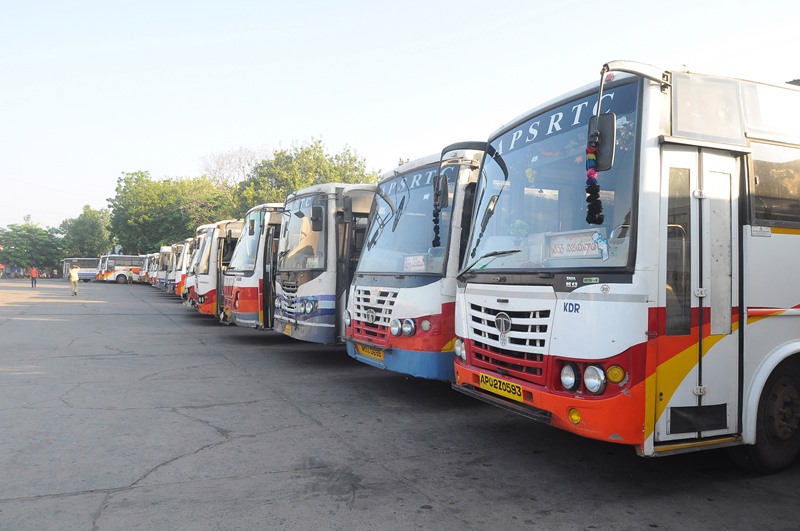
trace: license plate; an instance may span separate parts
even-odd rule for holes
[[[523,402],[523,398],[522,389],[520,385],[505,381],[495,377],[479,373],[479,387],[490,392],[519,402]]]
[[[384,351],[381,349],[373,347],[362,345],[356,345],[357,350],[359,354],[381,361],[384,361]]]
[[[283,333],[287,335],[291,335],[291,325],[290,323],[286,323],[284,326],[284,331]]]

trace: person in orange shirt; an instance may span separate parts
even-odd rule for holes
[[[39,272],[37,268],[33,265],[30,269],[31,288],[35,288],[37,284],[37,280],[39,276]]]

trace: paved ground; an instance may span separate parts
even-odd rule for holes
[[[71,298],[67,282],[42,279],[35,290],[25,281],[0,280],[0,530],[411,529],[796,529],[800,466],[769,478],[743,473],[731,465],[723,451],[655,459],[638,459],[630,448],[584,440],[479,403],[451,390],[447,384],[419,380],[374,369],[350,359],[343,350],[298,342],[273,333],[224,326],[183,306],[178,299],[147,286],[81,284],[79,296]]]

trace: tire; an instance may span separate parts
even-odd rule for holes
[[[734,462],[746,469],[763,474],[771,474],[787,468],[794,462],[800,453],[800,367],[796,360],[788,360],[781,363],[769,377],[759,400],[756,424],[756,444],[731,448],[729,452]]]
[[[127,276],[121,274],[116,277],[116,283],[121,284],[127,284],[128,280],[127,281]]]

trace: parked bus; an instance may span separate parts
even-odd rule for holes
[[[222,310],[224,300],[222,291],[224,285],[223,276],[242,230],[242,220],[229,219],[215,223],[205,231],[205,235],[198,249],[199,256],[197,263],[195,286],[196,292],[196,306],[200,313],[211,315],[217,317]]]
[[[244,217],[242,232],[224,276],[224,308],[220,315],[221,322],[259,329],[269,329],[273,327],[275,280],[277,250],[284,205],[280,203],[267,203],[251,208]]]
[[[145,257],[140,255],[127,255],[109,254],[100,257],[98,265],[97,280],[123,284],[139,280]]]
[[[186,280],[187,272],[190,266],[194,248],[194,238],[186,238],[182,244],[176,244],[174,251],[177,255],[177,259],[175,264],[174,277],[174,284],[173,288],[176,296],[182,297]]]
[[[344,325],[342,317],[348,290],[363,245],[369,211],[376,185],[372,184],[348,184],[328,183],[309,187],[290,194],[286,200],[278,252],[274,325],[275,330],[301,340],[324,344],[335,344],[344,342]]]
[[[140,274],[139,283],[154,285],[157,274],[157,270],[159,253],[149,253],[144,255],[144,259]]]
[[[459,279],[457,299],[456,390],[579,435],[634,446],[641,456],[657,456],[733,445],[731,454],[738,463],[763,473],[785,468],[795,460],[800,448],[800,284],[792,280],[800,251],[800,89],[778,86],[617,61],[603,66],[600,83],[570,93],[533,110],[493,134],[482,168],[467,255]]]
[[[175,289],[179,259],[180,259],[183,247],[183,242],[171,244],[170,259],[167,270],[167,276],[164,289],[168,292],[173,293]]]
[[[166,290],[167,288],[169,270],[172,263],[172,245],[165,245],[160,246],[157,261],[157,266],[154,286],[162,290]]]
[[[350,290],[345,315],[347,353],[352,357],[375,367],[425,378],[453,381],[454,318],[456,283],[455,279],[468,232],[479,168],[486,143],[453,144],[436,154],[403,165],[383,175],[378,184],[378,191],[374,197],[366,240]]]
[[[197,307],[197,273],[200,267],[200,262],[202,255],[201,251],[204,247],[204,243],[209,234],[208,233],[216,226],[213,224],[206,224],[196,227],[193,246],[194,248],[187,271],[184,289],[182,297],[185,305]]]
[[[78,273],[80,281],[88,282],[95,279],[97,277],[99,261],[101,261],[97,258],[66,258],[61,260],[62,268],[62,276],[65,280],[67,277],[72,265],[78,265]]]

